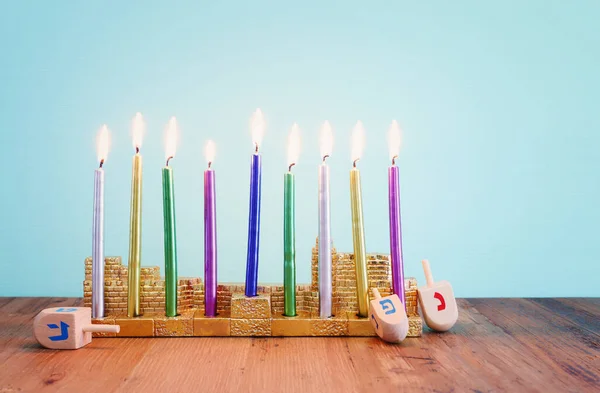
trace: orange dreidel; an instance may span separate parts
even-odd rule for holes
[[[427,285],[418,288],[418,296],[425,321],[428,327],[434,330],[442,332],[446,331],[453,327],[458,317],[458,310],[452,287],[448,281],[444,281],[434,282],[428,260],[423,260],[422,263],[426,279]]]
[[[398,343],[402,341],[406,338],[409,328],[408,320],[404,306],[397,295],[395,294],[382,298],[377,288],[373,288],[372,291],[375,299],[370,301],[369,315],[373,326],[378,336],[385,341],[393,343]]]
[[[42,310],[35,318],[33,323],[34,329],[34,336],[41,345],[47,348],[54,349],[77,349],[86,345],[92,341],[92,332],[105,332],[118,333],[121,328],[117,325],[110,325],[92,324],[91,319],[91,308],[87,307],[60,307],[58,308],[51,308]]]

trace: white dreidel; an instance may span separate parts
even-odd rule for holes
[[[118,333],[120,329],[119,325],[112,325],[92,324],[91,319],[91,308],[87,307],[56,307],[42,310],[35,318],[33,324],[34,336],[41,345],[47,348],[54,349],[77,349],[86,345],[92,341],[92,332]]]
[[[370,306],[369,313],[371,322],[378,336],[386,342],[397,343],[401,342],[406,338],[409,328],[408,320],[404,306],[397,295],[395,294],[382,298],[377,288],[373,288],[372,291],[375,299],[370,301]]]
[[[427,285],[418,288],[418,296],[425,321],[428,327],[434,330],[442,332],[446,331],[453,327],[458,318],[458,309],[451,284],[447,281],[434,282],[428,260],[422,260]]]

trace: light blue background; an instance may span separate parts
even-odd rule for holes
[[[219,281],[244,281],[247,227],[250,142],[247,118],[260,106],[270,121],[262,150],[264,165],[260,282],[282,282],[282,197],[286,134],[293,121],[302,126],[303,148],[297,169],[297,281],[310,281],[310,254],[317,232],[317,203],[318,127],[327,118],[335,128],[334,154],[331,160],[333,237],[338,250],[352,251],[349,198],[350,130],[358,118],[365,122],[367,145],[360,167],[362,173],[366,240],[369,252],[388,252],[386,129],[394,117],[402,126],[404,140],[400,160],[406,274],[423,281],[420,258],[430,258],[435,278],[450,280],[458,296],[600,296],[600,220],[600,116],[600,2],[525,1],[393,2],[220,2],[152,2],[4,1],[0,7],[0,87],[1,183],[0,295],[82,296],[83,260],[91,251],[92,183],[96,160],[94,143],[97,130],[104,122],[112,129],[113,143],[106,165],[106,254],[127,256],[131,163],[130,118],[139,110],[149,123],[144,145],[143,265],[163,265],[161,178],[164,124],[175,114],[181,125],[181,144],[174,160],[180,276],[203,275],[203,145],[209,137],[217,142]]]

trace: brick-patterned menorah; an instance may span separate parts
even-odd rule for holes
[[[107,257],[105,268],[105,318],[92,321],[96,323],[121,325],[120,333],[98,333],[97,336],[141,336],[145,337],[160,336],[376,336],[369,319],[357,317],[356,280],[353,254],[338,252],[332,247],[332,287],[333,293],[332,306],[334,317],[327,319],[319,319],[318,266],[317,243],[312,252],[312,283],[297,285],[297,317],[286,317],[282,315],[284,305],[282,285],[262,285],[258,287],[259,297],[245,298],[243,284],[220,284],[217,288],[217,317],[211,318],[204,317],[204,288],[201,278],[180,278],[178,282],[178,317],[165,317],[165,286],[158,267],[142,267],[141,272],[140,304],[143,317],[127,318],[127,285],[128,268],[122,265],[121,257]],[[383,296],[391,294],[391,268],[388,254],[368,254],[367,258],[368,288],[377,288]],[[422,322],[417,305],[417,284],[415,278],[406,278],[405,283],[407,312],[409,319],[409,337],[420,337],[422,332]],[[91,258],[85,260],[84,306],[91,306]]]

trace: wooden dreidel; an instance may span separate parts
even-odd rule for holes
[[[457,320],[458,316],[458,310],[452,287],[448,281],[444,281],[434,282],[428,260],[423,260],[422,262],[427,284],[418,288],[418,296],[425,321],[428,327],[434,330],[442,332],[451,329]]]
[[[377,288],[373,288],[372,291],[375,299],[370,301],[370,306],[369,313],[371,322],[378,336],[385,341],[393,343],[398,343],[404,340],[408,333],[409,327],[408,320],[404,306],[397,295],[395,294],[382,298]]]
[[[91,308],[87,307],[61,307],[57,308],[51,308],[42,310],[35,318],[33,324],[34,336],[41,345],[47,348],[54,349],[77,349],[86,345],[92,341],[92,332],[103,332],[118,333],[121,328],[117,325],[110,325],[92,324],[91,319]]]

